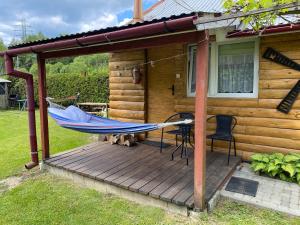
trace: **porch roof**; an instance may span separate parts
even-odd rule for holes
[[[147,25],[155,24],[157,23],[170,21],[174,21],[179,19],[184,18],[190,17],[195,15],[195,13],[183,13],[179,15],[173,15],[166,17],[158,18],[160,19],[147,20],[143,22],[138,22],[134,24],[130,24],[122,26],[116,26],[103,28],[98,30],[94,30],[86,32],[72,34],[59,36],[57,37],[44,39],[13,45],[8,47],[9,50],[13,49],[17,49],[19,48],[36,46],[38,45],[52,43],[60,41],[82,38],[90,37],[95,35],[104,34],[108,34],[112,32],[119,31],[127,30],[131,28],[144,27]],[[168,30],[166,26],[166,31]]]

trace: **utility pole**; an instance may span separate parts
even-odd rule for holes
[[[32,32],[31,26],[27,23],[27,22],[25,18],[23,18],[19,23],[15,25],[15,31],[14,29],[15,34],[15,38],[17,38],[21,40],[21,42],[25,42],[27,39],[29,31],[31,34]],[[20,61],[18,55],[16,58],[16,67],[19,68]]]
[[[27,23],[26,19],[23,18],[19,23],[15,25],[15,31],[14,29],[15,34],[16,35],[14,36],[19,38],[23,41],[25,41],[28,35],[28,33],[32,33],[32,31],[31,26]]]

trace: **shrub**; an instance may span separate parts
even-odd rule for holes
[[[57,75],[51,75],[47,76],[47,96],[52,97],[56,99],[63,99],[67,97],[76,95],[79,91],[80,95],[80,102],[108,102],[109,89],[108,86],[108,77],[105,75],[87,75],[89,76],[66,74],[61,74]],[[10,87],[10,94],[18,94],[21,98],[25,98],[26,94],[26,85],[24,80],[20,79],[9,79],[13,81]],[[35,97],[35,101],[38,105],[38,84],[37,77],[34,77]]]
[[[252,155],[251,160],[252,158],[251,167],[255,172],[263,173],[271,177],[275,177],[285,181],[294,182],[298,182],[296,183],[300,184],[300,154],[294,153],[290,153],[286,155],[284,155],[281,153],[276,153],[272,154],[256,154]]]

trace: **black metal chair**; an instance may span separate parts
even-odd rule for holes
[[[211,145],[211,150],[213,153],[213,148],[214,140],[220,140],[229,142],[228,157],[228,166],[229,164],[231,149],[231,144],[233,141],[234,147],[234,154],[236,157],[236,143],[235,138],[232,133],[233,130],[237,123],[237,119],[233,116],[229,115],[217,115],[209,118],[206,120],[208,121],[214,118],[216,118],[216,131],[214,134],[208,135],[207,134],[207,138],[212,140]]]
[[[178,128],[173,130],[169,130],[165,131],[163,127],[161,134],[161,139],[160,152],[162,152],[163,145],[163,141],[164,133],[171,134],[175,135],[176,142],[176,146],[177,148],[173,151],[172,156],[172,160],[174,159],[174,155],[176,151],[180,148],[181,148],[181,159],[183,156],[183,152],[187,160],[187,165],[188,163],[188,151],[187,153],[188,148],[187,145],[188,143],[194,148],[193,144],[191,142],[191,135],[193,138],[192,132],[193,124],[180,124],[182,125],[177,125]],[[194,116],[192,113],[184,112],[180,112],[182,113],[177,113],[169,117],[165,122],[172,122],[186,119],[190,119],[194,120]],[[178,147],[178,139],[179,135],[181,137],[182,141],[180,145]]]

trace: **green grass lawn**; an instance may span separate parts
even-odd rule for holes
[[[14,189],[3,194],[0,194],[0,224],[11,225],[50,225],[54,224],[65,225],[69,224],[74,225],[80,224],[81,225],[98,225],[102,224],[109,225],[116,224],[120,225],[127,224],[201,224],[205,225],[216,224],[249,225],[253,224],[280,225],[287,225],[300,224],[300,219],[289,217],[285,215],[267,210],[260,209],[224,200],[220,202],[215,211],[210,214],[204,214],[198,218],[192,219],[186,217],[169,214],[160,209],[147,206],[143,206],[109,195],[102,194],[95,191],[80,187],[60,178],[54,177],[47,174],[41,174],[30,179]]]
[[[25,163],[30,162],[30,149],[29,145],[27,112],[21,111],[0,111],[0,179],[19,173],[23,168]],[[75,147],[86,144],[90,141],[89,135],[61,128],[50,118],[49,119],[50,153],[52,154],[74,148]],[[38,128],[37,133],[39,151],[40,149],[40,141],[39,118],[37,112],[37,117],[36,119]],[[39,152],[39,153],[41,157],[41,152]]]

